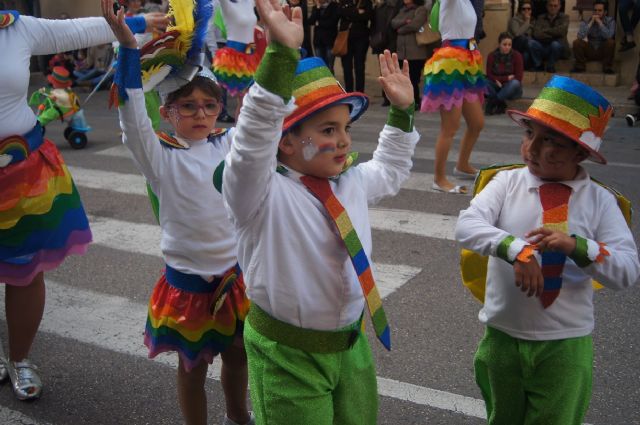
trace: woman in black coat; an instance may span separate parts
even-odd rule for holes
[[[338,4],[331,0],[316,0],[311,12],[308,22],[310,27],[313,27],[313,45],[315,56],[321,57],[333,74],[334,56],[331,51],[337,35],[339,18]]]
[[[364,92],[365,86],[365,66],[369,44],[369,23],[373,16],[373,8],[371,0],[338,0],[340,19],[339,30],[344,30],[349,28],[348,49],[347,53],[341,59],[344,75],[345,90],[351,93],[354,89],[354,75],[355,77],[355,90],[359,92]]]

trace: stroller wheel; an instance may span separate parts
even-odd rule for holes
[[[88,141],[86,136],[84,133],[75,131],[71,131],[67,140],[72,148],[75,149],[81,149],[85,147]]]
[[[69,137],[72,132],[73,132],[73,128],[71,127],[67,127],[64,131],[63,136],[64,134],[65,139],[69,140]]]

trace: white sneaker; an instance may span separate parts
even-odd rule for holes
[[[245,424],[239,424],[235,422],[228,418],[228,417],[225,413],[225,417],[222,425],[255,425],[255,417],[253,413],[254,412],[249,412],[250,416],[250,417],[249,421]]]
[[[627,114],[625,118],[628,126],[632,128],[635,124],[637,120],[637,116],[634,114]]]

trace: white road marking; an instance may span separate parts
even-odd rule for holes
[[[440,239],[451,240],[455,240],[454,233],[455,227],[457,220],[457,216],[452,216],[421,212],[402,210],[375,208],[370,208],[369,213],[371,225],[373,229],[390,231]]]

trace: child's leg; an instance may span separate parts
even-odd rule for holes
[[[208,367],[208,363],[202,361],[187,373],[182,360],[180,357],[177,376],[178,398],[183,417],[187,425],[207,425],[207,404],[205,388],[206,374]]]
[[[45,286],[43,273],[39,273],[28,286],[20,286],[6,285],[5,306],[9,340],[9,359],[12,361],[21,361],[27,358],[41,321],[43,314],[45,303]]]
[[[247,396],[248,376],[247,359],[242,338],[238,337],[232,346],[231,346],[221,354],[222,361],[221,378],[221,383],[224,391],[227,417],[236,423],[241,424],[245,424],[251,419],[247,407]]]
[[[527,341],[530,348],[522,351],[527,353],[529,367],[525,372],[525,389],[527,393],[527,412],[523,424],[528,425],[540,424],[561,425],[580,425],[586,413],[591,398],[593,354],[592,337],[588,336],[554,341]]]
[[[339,369],[338,354],[315,354],[288,347],[265,337],[253,329],[248,321],[246,321],[244,331],[245,348],[247,353],[252,404],[257,424],[298,424],[333,425],[333,406],[332,391],[335,386]]]
[[[505,425],[522,424],[525,416],[526,396],[523,388],[521,363],[517,340],[498,330],[487,327],[484,337],[479,344],[474,358],[475,378],[486,404],[488,424],[493,425]]]
[[[334,424],[349,425],[365,425],[377,423],[378,400],[376,374],[375,367],[366,335],[360,335],[354,346],[349,350],[341,353],[341,363],[340,382],[334,393],[333,399],[334,417]]]

